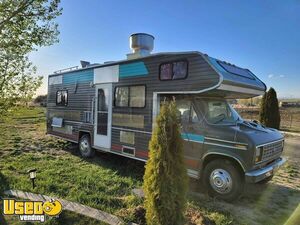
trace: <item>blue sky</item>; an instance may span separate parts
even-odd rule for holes
[[[63,14],[57,20],[60,32],[59,43],[49,47],[44,47],[31,54],[30,58],[38,68],[38,74],[46,77],[54,71],[64,68],[79,65],[79,60],[86,60],[92,63],[124,59],[130,51],[128,38],[131,33],[140,32],[146,32],[155,36],[155,43],[154,52],[197,50],[212,56],[235,64],[239,66],[248,68],[266,83],[268,87],[272,86],[277,90],[279,97],[300,97],[300,1],[296,0],[279,1],[269,0],[236,1],[232,0],[223,1],[211,0],[153,1],[132,0],[128,1],[81,0],[62,0]],[[47,93],[46,78],[39,93]]]

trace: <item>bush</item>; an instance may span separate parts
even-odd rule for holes
[[[149,160],[147,161],[144,179],[145,204],[146,212],[146,220],[148,225],[180,225],[184,224],[184,214],[186,203],[187,181],[187,173],[184,162],[183,147],[183,143],[180,132],[180,128],[175,101],[168,103],[163,103],[159,116],[157,117],[156,124],[149,146]]]
[[[267,93],[266,92],[262,100],[261,108],[260,113],[260,119],[261,123],[268,127],[279,129],[280,127],[280,114],[278,101],[276,91],[272,88],[271,87]]]

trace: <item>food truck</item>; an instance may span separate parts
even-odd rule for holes
[[[202,180],[206,186],[210,194],[226,200],[233,200],[242,193],[244,185],[248,183],[266,182],[270,180],[275,172],[285,161],[282,155],[284,144],[284,137],[279,131],[264,126],[255,121],[249,121],[243,120],[227,101],[231,99],[249,98],[265,94],[266,85],[254,74],[249,70],[209,56],[198,51],[184,52],[172,52],[152,53],[154,42],[154,36],[143,33],[137,33],[130,36],[130,45],[132,53],[127,54],[127,59],[119,61],[111,61],[100,64],[91,64],[85,61],[81,61],[81,67],[73,67],[57,71],[50,75],[48,80],[47,119],[47,134],[67,140],[78,144],[81,157],[92,157],[96,151],[108,152],[137,160],[146,161],[148,157],[148,146],[162,100],[175,97],[177,106],[181,121],[181,134],[184,141],[184,156],[188,175],[193,178]]]

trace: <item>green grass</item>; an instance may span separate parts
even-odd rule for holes
[[[143,200],[137,197],[132,194],[132,189],[141,187],[144,170],[144,164],[140,162],[111,154],[97,153],[93,159],[87,160],[80,158],[75,147],[67,142],[54,138],[45,135],[45,110],[41,108],[16,108],[9,113],[7,117],[3,118],[0,124],[0,196],[2,196],[3,191],[9,189],[15,189],[58,197],[73,201],[90,206],[121,217],[126,221],[136,221],[143,224]],[[190,225],[197,224],[201,220],[205,224],[209,224],[224,225],[233,224],[234,219],[228,212],[200,206],[199,202],[190,200],[187,214]],[[92,219],[80,216],[70,212],[65,212],[57,219],[51,219],[45,224],[100,224],[99,222]],[[33,191],[27,171],[32,168],[37,168],[36,188]],[[17,224],[16,217],[5,217],[7,224]]]

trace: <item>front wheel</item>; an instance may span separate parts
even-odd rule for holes
[[[210,196],[216,197],[226,201],[232,201],[238,198],[242,192],[244,187],[244,180],[242,176],[236,167],[230,161],[226,160],[213,160],[207,164],[204,170],[203,178],[204,184],[206,187]]]
[[[86,134],[84,135],[80,138],[79,145],[79,149],[80,153],[83,158],[90,158],[94,156],[95,152],[95,151],[91,146],[90,136]]]

